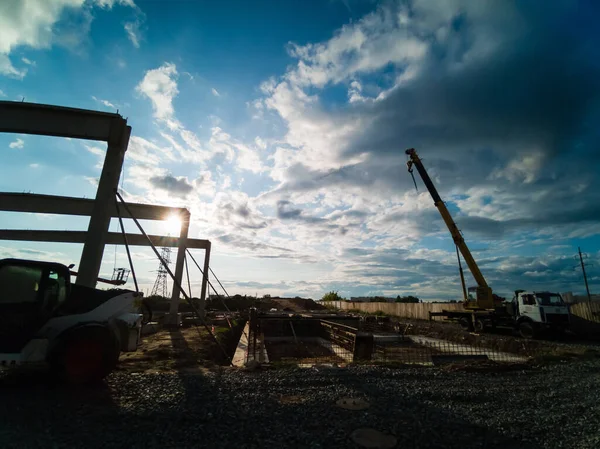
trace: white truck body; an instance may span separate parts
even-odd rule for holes
[[[570,315],[568,306],[563,300],[559,293],[546,292],[524,291],[517,291],[515,296],[512,301],[512,306],[516,308],[515,313],[515,317],[518,322],[527,319],[534,323],[543,327],[549,327],[564,328],[568,327],[570,320]]]

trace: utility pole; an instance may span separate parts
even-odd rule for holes
[[[585,268],[585,266],[582,255],[580,247],[578,247],[578,251],[582,270],[585,284],[588,298],[588,301],[591,301],[591,297],[588,284]]]

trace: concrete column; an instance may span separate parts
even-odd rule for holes
[[[200,302],[198,306],[199,311],[204,314],[207,292],[209,272],[209,266],[211,247],[211,243],[209,242],[205,249],[205,253],[203,270],[204,274],[202,281],[201,290],[201,295]]]
[[[203,305],[206,298],[207,287],[209,274],[209,265],[211,249],[211,244],[209,241],[205,251],[204,265],[203,269],[204,275],[202,280],[201,291],[201,298]]]
[[[178,309],[181,292],[177,284],[181,285],[182,281],[187,244],[187,240],[190,222],[190,215],[188,214],[180,216],[181,222],[181,227],[178,248],[176,259],[175,273],[174,274],[176,282],[173,283],[173,286],[171,299],[169,316],[167,318],[168,324],[178,324],[179,322],[177,317],[178,313]]]
[[[126,125],[126,121],[122,119],[113,119],[111,126],[107,151],[89,223],[85,242],[78,269],[77,284],[89,287],[95,287],[100,268],[111,218],[112,205],[115,200],[114,190],[118,187],[118,182],[122,169],[124,157],[128,144],[131,131],[131,127]]]

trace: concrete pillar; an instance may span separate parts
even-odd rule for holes
[[[173,284],[169,315],[167,319],[168,324],[179,324],[178,313],[179,302],[181,294],[181,292],[177,284],[181,285],[182,281],[187,244],[187,240],[190,222],[190,215],[186,214],[185,216],[180,216],[181,224],[180,234],[174,275],[176,280]]]
[[[372,355],[374,351],[374,337],[372,333],[366,332],[357,332],[355,339],[354,345],[353,360],[356,361],[361,361],[359,360],[367,361],[372,359]]]
[[[105,243],[109,228],[111,217],[112,205],[115,200],[114,191],[117,187],[122,169],[124,157],[128,144],[131,131],[131,127],[126,125],[126,121],[122,119],[113,119],[111,126],[107,151],[88,227],[87,235],[78,269],[77,284],[89,287],[95,287],[102,260]]]
[[[209,241],[205,251],[204,265],[203,269],[204,275],[202,280],[201,291],[201,296],[202,304],[204,305],[206,297],[207,287],[208,282],[209,272],[210,265],[209,265],[211,249],[211,244]]]

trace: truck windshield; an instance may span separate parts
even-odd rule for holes
[[[556,294],[546,294],[540,293],[542,294],[536,294],[536,297],[539,305],[554,306],[559,306],[564,305],[564,303],[561,298],[560,295]]]

